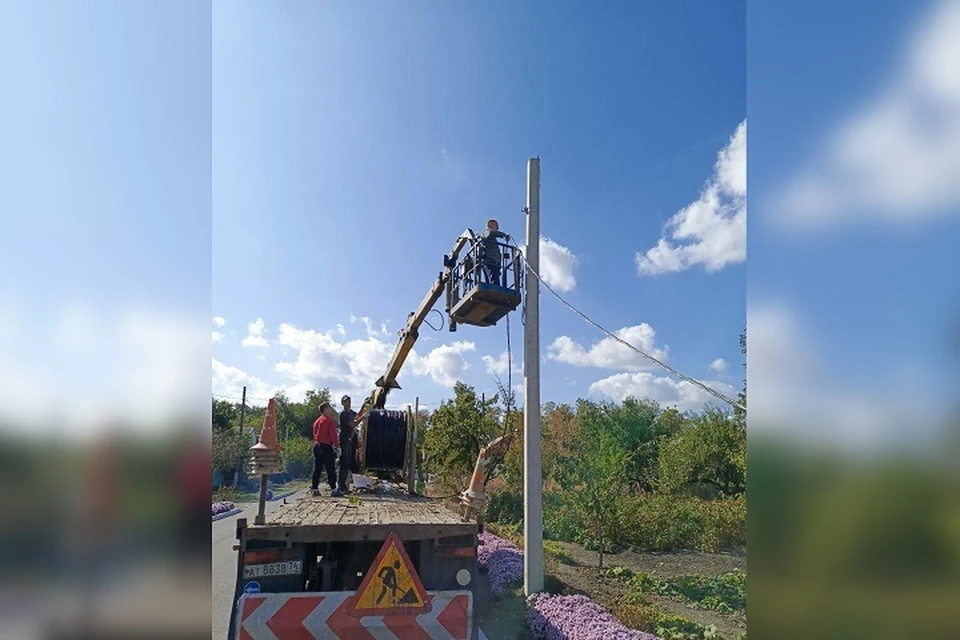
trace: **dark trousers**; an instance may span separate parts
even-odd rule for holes
[[[335,451],[331,445],[316,443],[314,445],[314,466],[312,478],[312,489],[318,489],[322,471],[326,467],[327,481],[332,491],[336,488],[335,459]]]
[[[494,285],[503,286],[500,281],[501,273],[501,265],[499,261],[493,262],[489,261],[485,261],[483,265],[487,275],[488,283]]]
[[[341,433],[340,439],[341,445],[341,455],[339,465],[339,474],[338,478],[339,484],[339,488],[344,492],[347,488],[347,482],[348,474],[352,465],[353,457],[353,439],[352,434],[345,434]]]

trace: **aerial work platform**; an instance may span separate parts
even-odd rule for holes
[[[483,244],[476,240],[467,250],[453,268],[447,291],[451,331],[455,331],[457,323],[483,327],[493,326],[508,313],[517,309],[521,302],[520,271],[521,257],[518,250],[510,244],[497,242],[501,255],[498,268],[485,265],[481,251]]]

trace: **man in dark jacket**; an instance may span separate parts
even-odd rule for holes
[[[338,490],[343,493],[348,493],[347,480],[354,458],[354,450],[356,428],[363,419],[367,410],[363,406],[359,414],[351,409],[351,399],[349,395],[344,395],[341,399],[343,410],[339,415],[339,439],[342,449],[339,465]]]
[[[494,218],[487,221],[487,226],[481,237],[481,258],[483,266],[487,274],[489,284],[493,284],[499,286],[503,286],[500,280],[502,265],[502,255],[497,239],[502,238],[508,241],[510,240],[510,235],[500,231],[498,223]]]

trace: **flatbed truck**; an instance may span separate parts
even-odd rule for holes
[[[303,495],[263,517],[261,524],[238,520],[236,530],[238,556],[235,595],[228,640],[289,640],[305,638],[474,640],[479,634],[477,610],[479,574],[477,551],[481,520],[474,521],[444,506],[440,501],[413,494],[413,426],[409,424],[402,458],[409,478],[405,491],[395,484],[379,483],[380,490],[343,497]],[[394,354],[363,408],[368,410],[360,446],[362,471],[386,478],[399,469],[371,469],[369,452],[377,448],[367,427],[397,422],[384,408],[388,391],[401,388],[396,380],[429,312],[445,292],[450,331],[460,324],[488,327],[520,305],[519,257],[513,246],[502,246],[500,277],[492,283],[484,268],[483,245],[469,229],[457,239],[451,254],[444,256],[443,269],[416,310],[410,314]]]

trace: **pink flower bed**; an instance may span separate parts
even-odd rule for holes
[[[234,504],[231,502],[213,502],[212,505],[212,515],[215,516],[221,513],[225,513],[234,509]]]
[[[513,543],[483,531],[479,536],[478,561],[480,565],[487,568],[492,592],[496,596],[502,595],[509,583],[522,579],[523,575],[523,555],[521,550]]]
[[[528,597],[528,624],[536,640],[661,640],[655,636],[641,631],[629,629],[601,606],[586,596],[578,595],[566,596],[537,593]]]

